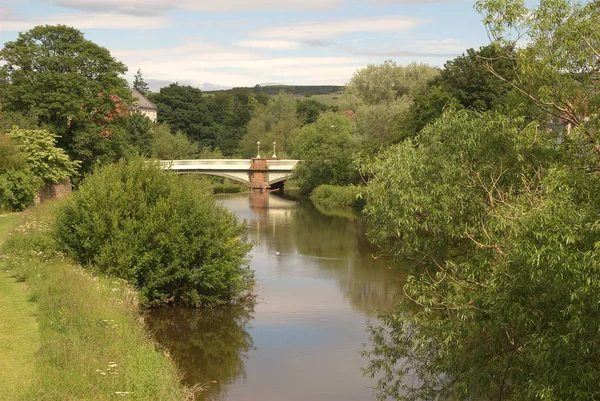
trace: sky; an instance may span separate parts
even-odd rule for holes
[[[0,0],[0,40],[2,44],[17,38],[18,33],[42,24],[64,24],[80,29],[88,39],[108,49],[115,58],[128,66],[127,80],[131,82],[133,76],[139,68],[153,91],[172,82],[210,89],[262,85],[272,83],[295,85],[345,85],[356,71],[368,65],[393,60],[402,65],[417,62],[441,67],[446,61],[464,53],[467,48],[477,48],[490,43],[480,16],[473,8],[473,0],[141,0]]]

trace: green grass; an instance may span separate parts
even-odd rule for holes
[[[27,372],[30,382],[20,386],[21,394],[7,399],[42,400],[176,400],[193,399],[193,391],[181,386],[179,373],[170,358],[162,351],[157,350],[144,331],[138,308],[137,293],[122,280],[98,276],[78,266],[55,251],[54,244],[49,234],[50,206],[46,204],[24,212],[12,236],[6,240],[2,250],[4,256],[0,263],[1,270],[8,270],[32,288],[30,298],[36,300],[38,307],[39,346],[32,373],[31,362]],[[31,335],[36,326],[30,326],[25,330]],[[26,348],[30,351],[33,340],[28,339]],[[32,313],[29,308],[20,313]],[[18,303],[23,306],[23,297]]]
[[[12,401],[20,399],[31,384],[34,371],[35,354],[39,347],[38,329],[35,317],[36,311],[36,305],[29,301],[30,294],[25,283],[18,282],[8,273],[2,270],[0,275],[0,400]],[[8,233],[17,222],[19,217],[16,213],[7,215],[0,215],[0,245],[8,237]]]

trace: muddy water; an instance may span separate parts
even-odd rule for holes
[[[147,319],[149,328],[160,343],[166,346],[183,371],[186,385],[204,385],[206,390],[203,394],[204,400],[250,400],[255,401],[296,400],[300,401],[321,400],[371,400],[373,382],[361,376],[360,369],[367,362],[358,355],[367,339],[366,320],[375,318],[376,312],[393,307],[396,284],[403,279],[389,269],[384,258],[373,258],[374,249],[366,242],[362,221],[323,216],[307,201],[299,201],[284,196],[256,193],[220,197],[218,201],[247,222],[249,239],[255,242],[250,266],[256,271],[258,301],[252,309],[238,307],[207,310],[172,308],[153,312]]]

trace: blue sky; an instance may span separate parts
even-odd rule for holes
[[[18,33],[40,24],[66,24],[82,30],[88,39],[109,49],[114,57],[129,66],[128,81],[138,68],[154,88],[175,81],[204,88],[242,86],[269,83],[305,85],[344,85],[358,68],[390,59],[404,65],[414,61],[439,66],[470,48],[488,44],[489,40],[471,1],[451,0],[159,0],[0,0],[0,39],[3,43],[16,38]]]

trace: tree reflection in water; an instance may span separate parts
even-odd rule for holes
[[[164,308],[151,311],[146,322],[149,331],[160,345],[167,349],[182,372],[184,384],[189,385],[201,384],[215,381],[206,385],[206,391],[199,395],[199,400],[226,400],[228,385],[238,378],[245,378],[244,361],[248,352],[254,349],[253,340],[247,330],[250,322],[253,318],[254,310],[253,306],[233,306],[210,309],[175,308]]]

